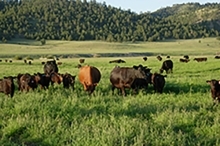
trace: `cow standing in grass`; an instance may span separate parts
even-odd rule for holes
[[[160,73],[163,73],[164,69],[168,75],[168,73],[173,73],[173,64],[172,60],[165,60],[162,65],[161,70],[160,68]]]
[[[210,86],[211,95],[213,99],[213,104],[219,103],[220,101],[220,80],[213,79],[211,80],[207,80],[206,83],[208,83]]]
[[[5,77],[2,79],[0,79],[0,92],[1,92],[7,95],[10,95],[10,97],[13,97],[14,93],[15,87],[13,79],[13,77],[9,76],[10,77]]]

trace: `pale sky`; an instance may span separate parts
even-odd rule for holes
[[[197,2],[201,4],[210,3],[220,3],[220,0],[208,0],[210,1],[204,0],[197,0],[199,1],[193,0],[190,1],[186,0],[97,0],[95,1],[101,3],[105,2],[107,6],[110,5],[117,8],[121,7],[122,10],[126,10],[130,9],[132,11],[137,13],[144,12],[149,12],[147,11],[153,12],[161,8],[164,8],[168,6],[172,6],[174,4],[179,4],[191,2]]]

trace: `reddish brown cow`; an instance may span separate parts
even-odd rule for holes
[[[15,87],[13,80],[13,77],[9,76],[10,77],[4,77],[4,79],[0,79],[0,92],[1,92],[7,95],[10,95],[10,97],[13,97],[14,93]]]
[[[98,84],[101,78],[101,74],[99,70],[96,67],[87,65],[85,66],[80,67],[80,70],[78,76],[80,82],[83,86],[85,91],[88,91],[90,95],[92,93],[94,93],[92,92],[96,89],[95,88]]]
[[[183,62],[187,63],[191,60],[187,59],[180,58],[179,61],[182,62]]]
[[[50,74],[50,75],[51,84],[53,85],[54,83],[61,84],[63,79],[61,74],[54,72]]]
[[[194,58],[194,60],[197,60],[195,61],[200,62],[207,61],[207,57],[203,57],[199,58]]]
[[[213,104],[219,103],[220,101],[220,80],[212,79],[213,80],[208,80],[205,82],[209,84],[211,89],[210,88],[212,99],[213,97]]]

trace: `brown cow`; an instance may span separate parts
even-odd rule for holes
[[[14,93],[15,87],[13,79],[13,77],[9,76],[10,77],[5,77],[2,79],[0,79],[0,92],[1,92],[7,95],[10,95],[10,97],[13,97]]]
[[[207,61],[207,57],[203,57],[199,58],[194,58],[194,60],[197,60],[195,61],[200,62]]]
[[[162,57],[158,55],[157,58],[159,61],[162,61]]]
[[[30,73],[26,73],[24,74],[19,74],[17,75],[18,87],[19,85],[18,89],[22,91],[27,91],[27,93],[30,89],[35,90],[33,89],[37,88],[37,84],[35,80],[35,76],[33,75],[28,74]]]
[[[182,62],[183,62],[187,63],[191,60],[187,59],[180,58],[179,61]]]
[[[74,76],[68,73],[64,73],[66,74],[62,74],[63,82],[63,87],[66,88],[72,87],[72,89],[74,89],[75,79],[76,76]]]
[[[62,65],[62,62],[57,62],[57,65]]]
[[[85,59],[79,59],[79,63],[84,63],[85,61]]]
[[[83,86],[85,91],[88,91],[90,95],[91,94],[94,92],[95,88],[98,84],[101,78],[101,74],[99,70],[96,67],[87,65],[85,66],[80,67],[80,70],[78,76],[80,82]]]
[[[220,101],[220,80],[213,79],[211,80],[207,80],[206,83],[208,83],[210,85],[211,89],[210,88],[212,99],[213,97],[213,104],[219,103]]]

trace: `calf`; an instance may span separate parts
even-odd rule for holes
[[[207,80],[206,83],[208,83],[210,86],[211,95],[213,100],[213,104],[219,103],[220,99],[220,80],[213,79],[211,80]]]
[[[173,64],[172,60],[168,60],[164,61],[160,70],[160,73],[163,73],[164,69],[168,75],[168,73],[173,73]]]
[[[51,82],[50,77],[50,76],[45,74],[39,73],[40,72],[34,74],[36,83],[39,84],[40,84],[42,90],[43,89],[48,89],[49,88],[50,80]]]
[[[0,92],[4,93],[6,95],[10,95],[10,97],[13,97],[14,93],[15,87],[13,79],[13,77],[9,76],[10,77],[5,77],[2,79],[0,79]]]
[[[160,93],[164,92],[163,91],[163,89],[165,85],[165,79],[166,75],[162,75],[157,73],[153,73],[155,74],[152,74],[151,78],[151,82],[153,85],[155,92]]]
[[[84,63],[85,61],[85,59],[79,59],[79,63]]]
[[[61,84],[63,79],[61,75],[61,74],[54,72],[50,74],[51,85],[52,84],[53,86],[54,83]]]
[[[74,76],[68,73],[64,73],[66,74],[62,74],[63,81],[62,79],[63,83],[63,87],[66,88],[72,87],[72,89],[74,89],[75,79],[76,76]]]

